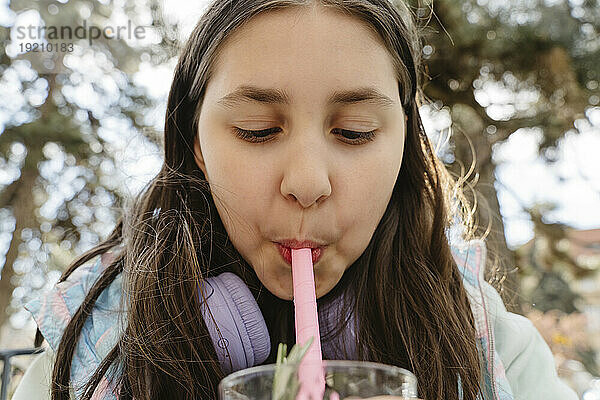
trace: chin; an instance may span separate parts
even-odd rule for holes
[[[282,300],[291,301],[293,300],[293,287],[290,287],[289,291],[280,287],[273,288],[273,289],[266,285],[264,286],[274,295]]]
[[[290,281],[290,287],[287,289],[280,287],[275,287],[273,288],[267,285],[262,284],[274,295],[282,300],[293,301],[293,287]],[[333,287],[325,288],[324,292],[322,287],[316,287],[316,297],[317,299],[327,294]]]
[[[271,293],[275,296],[283,300],[292,301],[293,299],[293,285],[291,273],[291,270],[289,270],[289,277],[275,277],[271,276],[267,277],[261,274],[257,274],[259,279],[265,288]]]
[[[281,275],[277,274],[257,274],[260,281],[267,290],[275,296],[283,300],[289,301],[293,301],[293,283],[291,269],[285,269]],[[315,277],[315,283],[316,297],[319,298],[327,294],[335,285],[339,279],[332,282],[328,279],[324,285],[322,276],[319,280],[319,272],[316,272]]]

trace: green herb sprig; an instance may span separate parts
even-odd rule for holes
[[[304,357],[308,349],[314,340],[312,336],[304,346],[299,346],[295,344],[286,358],[287,345],[283,343],[279,343],[278,348],[275,371],[273,381],[271,400],[295,400],[299,389],[300,384],[298,381],[298,368],[301,361]],[[324,399],[330,399],[330,395],[337,394],[326,382],[326,389],[324,395]],[[285,364],[287,368],[282,367]]]
[[[272,396],[272,400],[294,400],[297,394],[299,388],[299,384],[297,374],[298,367],[310,346],[314,340],[313,336],[302,346],[295,344],[287,356],[287,345],[283,343],[279,343],[278,348],[275,373],[273,379]],[[280,367],[287,364],[287,368]],[[288,364],[295,364],[293,367]]]

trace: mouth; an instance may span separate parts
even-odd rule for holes
[[[313,265],[319,261],[326,246],[321,246],[315,247],[309,246],[299,247],[295,246],[293,247],[289,247],[275,241],[274,243],[283,259],[291,266],[292,264],[292,257],[291,252],[292,248],[306,248],[311,247],[312,259]]]

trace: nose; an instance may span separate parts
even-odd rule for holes
[[[287,143],[281,186],[281,192],[284,197],[296,200],[304,209],[320,203],[331,195],[331,185],[329,175],[330,169],[328,165],[331,161],[327,149],[326,137],[319,130],[319,133],[305,131],[290,135],[293,139]]]

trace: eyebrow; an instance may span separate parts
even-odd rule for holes
[[[227,108],[231,108],[238,103],[249,102],[256,102],[266,104],[278,104],[291,105],[291,98],[285,91],[278,89],[265,88],[249,85],[241,85],[232,92],[221,98],[217,103]],[[340,91],[334,91],[327,101],[327,105],[346,104],[368,103],[386,108],[392,108],[398,104],[394,101],[374,88],[370,87],[360,87],[355,89]]]

